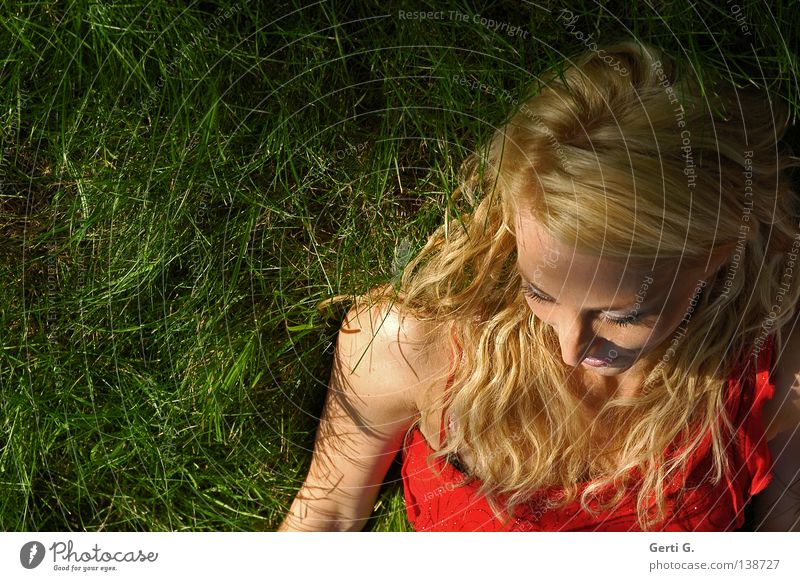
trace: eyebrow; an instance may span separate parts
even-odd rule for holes
[[[623,316],[631,316],[642,317],[647,312],[644,306],[653,298],[653,294],[648,292],[643,298],[643,299],[638,310],[634,310],[633,306],[621,309],[610,307],[589,310],[599,312],[601,311],[617,313]],[[517,260],[517,268],[523,281],[526,285],[557,305],[559,304],[553,297],[528,280],[519,268],[519,263]]]

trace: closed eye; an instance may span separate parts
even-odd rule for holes
[[[615,326],[624,327],[632,326],[642,324],[638,315],[631,315],[624,318],[613,318],[604,316],[605,321]],[[529,284],[523,282],[522,291],[527,297],[541,303],[548,303],[552,302],[551,300],[538,294],[536,291],[531,288]]]

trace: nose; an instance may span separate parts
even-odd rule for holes
[[[584,319],[578,316],[571,316],[555,322],[554,328],[558,334],[562,359],[567,366],[577,367],[585,356],[591,356],[593,352],[591,349],[593,342],[597,340],[597,336],[589,323]]]

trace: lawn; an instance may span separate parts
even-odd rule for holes
[[[700,75],[713,67],[740,84],[766,84],[798,111],[798,9],[760,0],[679,2],[454,2],[444,7],[434,2],[150,2],[148,1],[4,2],[0,8],[0,129],[0,250],[2,355],[0,361],[0,529],[8,531],[217,531],[274,530],[305,476],[326,390],[333,344],[345,305],[319,312],[316,303],[334,294],[353,294],[395,279],[410,255],[419,250],[451,204],[460,162],[497,127],[541,71],[591,46],[631,36],[666,47]],[[394,462],[366,531],[407,530],[398,462]]]

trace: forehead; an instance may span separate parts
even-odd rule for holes
[[[667,290],[675,286],[681,286],[680,277],[673,261],[650,261],[646,264],[629,260],[578,253],[573,246],[565,244],[550,235],[542,224],[528,214],[516,214],[516,240],[519,270],[523,277],[553,296],[564,292],[564,288],[591,289],[597,292],[597,296],[627,295],[635,293],[645,278],[652,275],[655,286]]]

